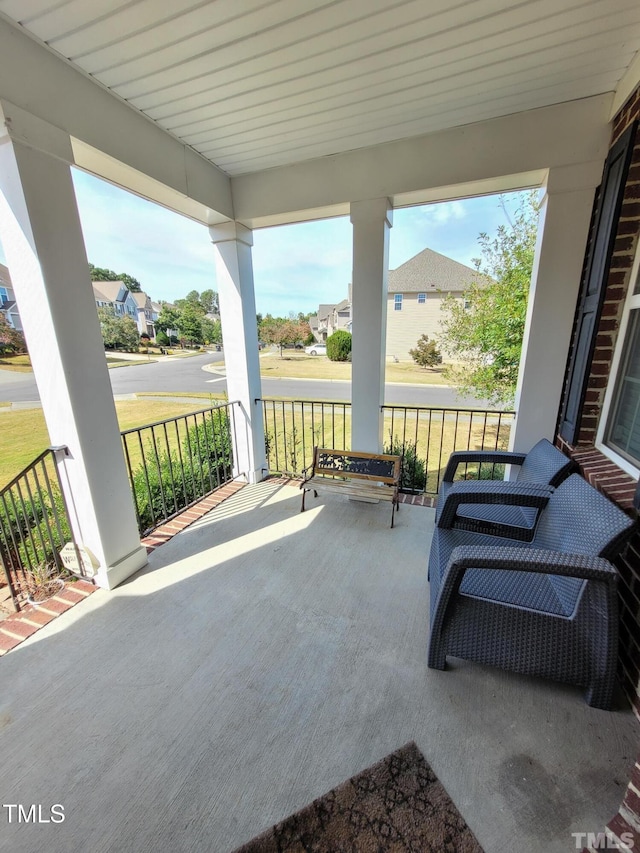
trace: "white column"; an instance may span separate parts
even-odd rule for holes
[[[549,175],[541,209],[515,404],[516,420],[509,444],[515,451],[527,451],[541,438],[554,439],[577,300],[595,190],[601,176],[602,164],[598,163],[588,170],[584,169],[576,176],[570,168],[552,170]],[[576,187],[574,177],[580,177],[582,186]]]
[[[353,230],[352,329],[352,450],[381,452],[383,444],[383,418],[381,408],[384,401],[389,234],[392,223],[392,207],[387,197],[351,203],[350,214]]]
[[[72,159],[69,137],[54,128],[46,127],[46,133],[28,136],[30,144],[43,139],[51,154],[12,140],[0,113],[0,235],[6,256],[52,444],[68,446],[70,453],[64,463],[63,475],[70,498],[72,524],[78,540],[94,554],[100,565],[97,578],[102,587],[112,588],[147,563],[146,550],[141,546],[124,458],[75,197],[69,164]]]
[[[267,472],[262,404],[256,401],[261,397],[261,387],[255,299],[251,247],[253,243],[252,231],[234,221],[209,228],[216,255],[216,275],[223,335],[228,396],[230,401],[240,401],[240,413],[236,408],[236,425],[234,446],[235,476],[245,476],[248,482],[259,482]]]

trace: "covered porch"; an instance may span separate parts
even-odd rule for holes
[[[389,530],[386,505],[361,504],[329,494],[300,515],[300,490],[277,479],[246,487],[150,555],[148,567],[112,592],[98,591],[22,644],[2,660],[3,802],[65,806],[63,824],[4,824],[0,849],[10,851],[120,850],[229,851],[411,739],[416,741],[486,851],[575,849],[574,832],[599,832],[620,804],[637,746],[637,723],[631,711],[608,714],[587,707],[579,690],[455,660],[445,673],[425,668],[429,608],[426,561],[434,510],[402,504],[394,530]]]
[[[234,449],[237,476],[254,483],[267,474],[251,250],[253,229],[332,216],[349,216],[353,226],[352,324],[353,339],[351,447],[357,450],[381,450],[389,236],[396,207],[530,187],[543,190],[536,261],[531,289],[511,445],[526,451],[541,437],[554,438],[595,192],[611,138],[611,121],[640,79],[635,37],[640,45],[640,22],[624,0],[610,0],[606,27],[593,3],[581,3],[555,21],[543,4],[530,12],[511,2],[494,9],[426,10],[417,3],[385,2],[363,14],[358,2],[312,3],[301,12],[294,0],[256,10],[251,2],[230,18],[216,3],[194,4],[188,0],[171,14],[135,2],[130,9],[99,2],[93,8],[16,0],[0,6],[0,231],[53,445],[69,447],[64,469],[76,514],[73,532],[99,561],[98,584],[112,590],[147,560],[137,535],[71,175],[74,165],[203,223],[203,242],[211,240],[211,270],[219,295],[230,401],[238,401],[242,419]],[[542,56],[522,54],[522,44],[535,30]],[[529,77],[543,57],[556,74]],[[598,50],[599,71],[587,76],[592,50]],[[336,36],[344,48],[343,66],[332,55]],[[487,28],[501,59],[494,69]],[[452,96],[442,98],[441,66]]]
[[[0,4],[0,231],[53,445],[68,446],[64,470],[75,538],[96,556],[101,590],[2,658],[5,802],[62,803],[68,818],[59,826],[10,826],[0,841],[6,850],[55,849],[230,849],[413,737],[487,851],[571,848],[573,832],[599,832],[620,806],[635,754],[637,720],[628,710],[608,715],[588,708],[577,691],[459,663],[447,674],[427,670],[427,559],[431,510],[402,505],[397,530],[389,531],[372,509],[329,501],[300,517],[296,493],[267,481],[251,249],[253,229],[320,218],[349,215],[353,228],[353,378],[351,448],[378,451],[382,440],[388,246],[394,208],[528,187],[541,188],[543,200],[510,446],[527,451],[540,437],[556,440],[596,196],[615,127],[633,129],[638,109],[640,12],[625,0],[580,2],[565,10],[549,3],[449,4],[333,2],[244,4],[181,2],[169,12],[156,3],[9,1]],[[70,168],[86,170],[202,223],[220,300],[230,398],[241,412],[233,450],[235,479],[251,485],[149,557],[140,542],[90,281]],[[632,267],[640,220],[637,154],[623,215],[611,204],[608,238],[622,218],[610,302],[603,311],[608,339],[581,353],[593,366],[592,387],[572,400],[587,426],[611,377],[612,349]],[[627,698],[638,703],[638,543],[621,569],[626,606],[622,654]],[[573,430],[569,444],[595,443]],[[600,252],[603,279],[612,253]]]

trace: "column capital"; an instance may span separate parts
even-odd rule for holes
[[[212,243],[216,244],[227,242],[237,241],[249,246],[253,245],[253,231],[238,222],[230,220],[230,221],[209,227],[209,233]]]
[[[549,168],[543,186],[547,195],[578,191],[585,189],[595,189],[602,181],[603,161],[594,160],[592,161]]]
[[[9,138],[12,142],[22,144],[36,150],[54,157],[70,165],[74,163],[74,156],[70,137],[68,133],[40,118],[4,100],[0,100],[0,140]]]
[[[390,200],[385,197],[380,198],[370,199],[350,203],[350,219],[352,223],[364,221],[378,221],[385,222],[390,228],[393,223],[393,208]]]

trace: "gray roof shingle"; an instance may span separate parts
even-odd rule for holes
[[[473,269],[432,250],[427,248],[416,255],[394,270],[389,270],[388,289],[390,293],[408,292],[447,291],[462,291],[481,276]]]

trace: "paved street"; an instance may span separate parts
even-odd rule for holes
[[[146,392],[207,393],[221,393],[226,391],[226,381],[223,375],[202,368],[223,360],[223,353],[208,353],[187,358],[173,359],[118,368],[109,371],[114,396]],[[351,395],[351,382],[276,378],[262,380],[262,391],[264,397],[284,397],[292,399],[349,400]],[[386,387],[385,401],[390,404],[401,405],[439,406],[461,408],[469,407],[486,408],[482,400],[458,398],[454,389],[444,386],[430,386],[391,384]],[[0,369],[0,401],[20,403],[40,400],[35,380],[32,374],[16,373]]]

